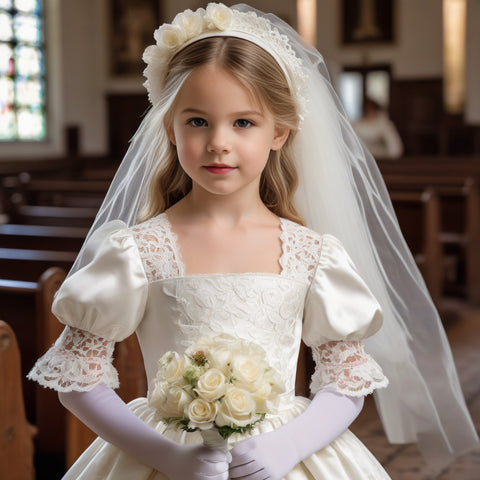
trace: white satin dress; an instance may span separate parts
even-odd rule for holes
[[[301,340],[312,348],[316,366],[311,382],[312,394],[326,387],[348,395],[365,395],[388,384],[379,366],[364,350],[362,340],[376,332],[381,326],[382,317],[379,305],[357,272],[340,242],[330,234],[321,235],[288,220],[280,219],[281,273],[186,274],[176,239],[165,213],[129,229],[120,220],[108,223],[94,233],[87,245],[89,263],[66,280],[56,296],[52,310],[66,328],[53,347],[37,361],[29,376],[43,385],[60,391],[91,390],[99,381],[114,388],[118,386],[118,376],[111,362],[114,344],[136,332],[142,350],[149,386],[155,377],[158,359],[168,350],[183,351],[201,337],[225,333],[259,344],[267,353],[267,361],[282,374],[286,389],[280,400],[277,412],[268,416],[252,434],[271,431],[301,414],[309,403],[308,399],[294,396],[297,361]],[[301,462],[286,476],[285,480],[344,480],[389,479],[388,474],[363,444],[348,429],[329,445]],[[64,476],[68,480],[167,480],[165,476],[138,461],[98,437]],[[145,397],[129,402],[130,409],[147,423],[163,433],[166,426],[154,420],[154,414]],[[170,428],[164,434],[181,443],[201,442],[199,434],[180,431]],[[232,441],[242,440],[237,435]]]

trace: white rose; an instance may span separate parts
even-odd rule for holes
[[[226,30],[230,25],[232,21],[233,17],[233,13],[231,9],[221,4],[217,4],[211,3],[207,6],[206,13],[206,19],[209,20],[213,28],[217,28],[219,30]]]
[[[165,381],[173,385],[186,385],[183,375],[187,366],[191,365],[189,358],[185,355],[181,355],[176,352],[168,352],[159,359],[159,370],[157,374],[157,380],[161,381]]]
[[[182,44],[186,41],[186,34],[184,30],[177,25],[164,24],[160,27],[154,32],[154,37],[158,45],[173,49]]]
[[[245,390],[232,386],[228,386],[225,396],[222,398],[215,422],[218,427],[228,425],[245,426],[254,422],[255,418],[255,411],[256,405],[251,395]]]
[[[172,386],[165,382],[157,383],[153,392],[149,399],[149,405],[157,409],[156,414],[162,418],[177,417],[183,416],[185,408],[194,398],[182,388],[177,386]]]
[[[272,390],[273,392],[272,385],[267,381],[262,381],[258,386],[254,394],[255,398],[266,400],[272,395]]]
[[[226,379],[224,374],[219,370],[215,368],[211,368],[204,373],[198,380],[195,391],[200,397],[210,402],[217,400],[224,395],[226,388]]]
[[[204,26],[204,14],[200,11],[193,12],[192,10],[188,9],[182,13],[178,14],[173,21],[173,24],[179,26],[185,32],[187,39],[191,38],[203,32]]]
[[[228,369],[228,365],[231,361],[232,357],[232,353],[231,349],[227,346],[219,345],[221,346],[214,346],[207,348],[206,352],[209,362],[211,366],[220,370],[226,374]]]
[[[202,430],[211,428],[218,410],[218,403],[209,402],[200,398],[195,398],[185,409],[185,416],[187,416],[189,420],[189,428],[198,428]]]
[[[239,355],[234,358],[232,362],[232,374],[235,378],[235,382],[245,387],[250,391],[256,390],[258,385],[262,379],[265,368],[264,364],[260,359],[253,357],[248,357],[243,355]]]
[[[144,84],[149,94],[149,98],[152,104],[156,105],[160,99],[163,86],[166,74],[167,61],[169,56],[166,52],[165,48],[162,48],[156,45],[151,45],[144,50],[143,59],[147,65],[143,73],[147,80]]]

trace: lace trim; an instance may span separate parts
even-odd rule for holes
[[[180,254],[177,247],[177,239],[165,214],[162,214],[132,228],[132,229],[142,260],[147,278],[151,282],[163,279],[184,275],[184,269]]]
[[[311,282],[315,273],[320,258],[323,241],[323,237],[317,233],[307,228],[285,219],[282,222],[282,233],[281,237],[283,248],[283,254],[280,260],[283,275],[296,280]]]
[[[103,339],[86,331],[67,326],[55,343],[37,362],[28,375],[28,378],[37,382],[43,386],[62,392],[79,391],[90,391],[100,382],[112,388],[118,388],[119,384],[117,370],[112,366],[112,361],[115,342]]]
[[[151,282],[185,275],[185,269],[178,246],[178,240],[165,213],[131,228],[133,233],[140,253],[147,278]],[[312,281],[319,260],[322,247],[322,236],[307,228],[285,219],[280,219],[280,225],[281,229],[280,240],[282,247],[282,253],[279,260],[281,268],[281,276],[301,281]]]
[[[388,384],[388,380],[384,375],[381,368],[370,355],[365,352],[363,343],[356,341],[332,341],[312,349],[314,359],[316,364],[316,368],[312,378],[310,387],[313,394],[323,389],[332,389],[340,393],[352,396],[363,396],[371,393],[378,388],[385,388]]]

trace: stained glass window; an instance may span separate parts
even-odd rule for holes
[[[46,121],[44,47],[42,0],[0,0],[0,141],[37,141],[46,139]]]

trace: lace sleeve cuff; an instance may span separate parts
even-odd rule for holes
[[[62,392],[79,391],[90,391],[100,382],[112,388],[119,388],[118,374],[112,363],[113,351],[115,346],[115,342],[103,339],[86,331],[67,326],[54,345],[36,363],[28,375],[28,378],[37,382],[43,386]]]
[[[388,380],[384,375],[381,368],[370,355],[366,354],[362,341],[332,341],[312,349],[313,355],[316,365],[315,371],[312,377],[310,388],[313,394],[324,389],[329,389],[350,396],[363,396],[371,393],[378,388],[385,388],[388,384]]]

